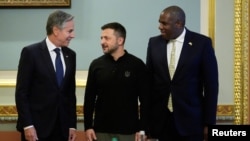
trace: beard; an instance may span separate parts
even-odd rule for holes
[[[110,47],[105,47],[107,48],[103,47],[103,53],[106,54],[112,54],[118,50],[118,46],[114,46]]]

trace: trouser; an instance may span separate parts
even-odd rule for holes
[[[98,132],[96,133],[97,139],[97,141],[135,141],[135,134],[123,135],[125,134],[119,134],[103,133]]]
[[[178,132],[176,128],[174,119],[173,114],[174,113],[170,113],[170,115],[167,121],[164,126],[164,128],[159,138],[159,141],[203,141],[203,134],[197,134],[185,136],[181,136]]]

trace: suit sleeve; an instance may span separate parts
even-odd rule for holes
[[[34,64],[31,53],[29,52],[28,48],[23,48],[19,62],[16,83],[15,98],[16,106],[18,113],[19,119],[20,121],[18,122],[22,123],[22,128],[33,124],[31,114],[29,108],[30,110],[30,106],[28,98],[29,96],[29,90],[31,85],[30,85],[32,77],[32,69]]]
[[[207,41],[205,44],[206,46],[204,51],[203,60],[203,67],[204,85],[204,97],[205,119],[204,123],[208,125],[213,124],[217,123],[216,122],[216,116],[218,97],[218,89],[219,85],[218,74],[218,69],[217,62],[215,54],[214,49],[212,46],[212,42],[210,38],[209,37]]]
[[[76,71],[76,55],[77,54],[73,53],[73,61],[71,61],[72,63],[73,74],[71,74],[70,85],[69,87],[70,91],[70,113],[71,111],[70,116],[71,114],[70,118],[71,122],[70,123],[70,127],[72,128],[76,128],[77,119],[76,108],[76,91],[75,93],[76,85],[75,73]]]
[[[96,85],[94,75],[93,61],[92,64],[90,66],[88,73],[86,88],[85,92],[84,103],[84,110],[83,108],[84,114],[84,122],[85,130],[92,128],[93,128],[93,116],[95,104],[96,95],[97,95],[96,89]]]

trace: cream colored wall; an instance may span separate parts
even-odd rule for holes
[[[0,92],[1,96],[0,101],[0,105],[15,105],[15,99],[14,97],[15,91],[16,73],[18,72],[14,71],[0,71]],[[84,96],[86,81],[88,71],[77,71],[76,74],[76,91],[77,101],[77,105],[83,105]]]
[[[201,0],[200,11],[201,12],[200,17],[200,32],[205,35],[209,36],[208,31],[209,27],[208,29],[209,24],[208,26],[209,20],[209,12],[208,14],[209,10],[209,6],[208,6],[209,4],[209,0]]]
[[[218,63],[219,75],[219,94],[218,103],[221,105],[234,105],[234,9],[234,0],[201,0],[201,4],[200,8],[201,12],[200,22],[201,28],[200,30],[202,34],[209,36],[213,39],[215,51]],[[213,21],[214,27],[210,27],[209,21]],[[210,13],[214,13],[214,17],[209,17]],[[211,3],[214,3],[213,7],[210,6]]]

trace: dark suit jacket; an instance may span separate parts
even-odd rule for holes
[[[164,39],[160,35],[155,37],[150,38],[148,45],[147,58],[146,63],[152,74],[153,91],[152,98],[152,129],[151,127],[152,133],[159,134],[163,127],[169,114],[169,110],[167,108],[167,103],[170,91],[172,95],[174,113],[173,114],[177,129],[181,135],[188,135],[203,132],[204,125],[215,124],[216,120],[216,114],[218,94],[218,72],[217,63],[211,39],[202,35],[186,30],[186,33],[183,46],[178,64],[172,81],[171,82],[167,60],[167,53],[166,46],[168,41]]]
[[[76,106],[75,83],[76,59],[76,55],[74,51],[67,47],[62,47],[62,50],[65,62],[66,68],[65,75],[61,87],[58,86],[57,83],[56,75],[52,61],[45,40],[43,41],[23,48],[19,62],[15,95],[16,105],[18,113],[17,130],[22,131],[25,126],[34,125],[37,131],[38,137],[47,137],[53,129],[56,122],[59,117],[63,131],[64,135],[68,136],[69,128],[76,128]]]

